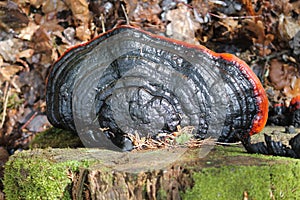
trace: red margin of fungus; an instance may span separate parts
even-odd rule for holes
[[[257,114],[254,120],[253,119],[252,127],[249,133],[251,135],[250,136],[260,132],[265,126],[267,121],[268,115],[268,99],[266,95],[265,91],[260,81],[256,75],[246,63],[232,54],[221,53],[221,54],[216,53],[212,52],[217,56],[219,56],[225,60],[232,62],[238,65],[239,68],[242,72],[245,77],[250,81],[252,85],[254,90],[254,94],[256,98],[256,102],[259,109]]]
[[[221,58],[229,62],[236,64],[242,72],[242,73],[251,83],[253,87],[254,91],[254,95],[256,96],[256,100],[258,108],[258,112],[254,120],[253,119],[252,127],[249,133],[250,136],[260,132],[266,124],[268,116],[268,99],[261,83],[255,74],[245,62],[237,57],[231,54],[227,53],[217,53],[209,49],[202,45],[196,45],[173,39],[158,35],[153,34],[139,28],[128,25],[122,25],[101,34],[89,41],[72,47],[66,50],[60,57],[56,62],[57,62],[66,54],[73,49],[78,48],[76,47],[84,46],[108,33],[112,32],[117,29],[121,28],[125,28],[134,29],[141,32],[146,34],[154,38],[160,39],[166,41],[179,45],[189,48],[196,49],[206,53],[215,58]],[[50,73],[52,70],[50,68]]]
[[[300,109],[300,96],[295,96],[297,97],[293,97],[290,103],[290,107],[292,111],[294,111]]]

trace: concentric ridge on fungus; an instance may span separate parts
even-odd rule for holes
[[[54,64],[48,78],[46,99],[47,103],[47,112],[49,120],[54,126],[75,131],[94,140],[96,135],[102,135],[101,129],[117,146],[122,146],[123,136],[127,133],[139,133],[142,137],[147,135],[154,136],[160,132],[169,133],[175,131],[177,126],[195,126],[195,137],[215,137],[223,141],[233,141],[260,132],[266,123],[268,110],[268,101],[261,83],[245,62],[230,54],[217,54],[200,45],[194,45],[155,35],[139,29],[128,26],[122,26],[104,33],[90,42],[71,48]],[[89,127],[98,127],[98,131],[91,131]]]

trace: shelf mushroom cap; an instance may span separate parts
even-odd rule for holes
[[[105,146],[101,140],[108,138],[118,145],[124,140],[124,135],[137,133],[143,136],[154,136],[160,132],[169,133],[176,131],[177,127],[194,126],[194,136],[200,138],[214,137],[224,141],[231,141],[260,132],[266,124],[268,112],[268,100],[262,85],[254,73],[245,62],[233,55],[225,53],[216,53],[200,45],[194,45],[157,35],[129,26],[121,26],[107,32],[88,42],[74,47],[66,51],[54,64],[48,76],[46,98],[48,119],[54,126],[75,131],[82,137],[86,144],[96,144],[100,143]]]

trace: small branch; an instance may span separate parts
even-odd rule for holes
[[[130,25],[128,16],[126,12],[126,10],[123,4],[121,4],[122,9],[126,19],[126,24],[129,25]]]
[[[263,56],[258,57],[257,60],[258,61],[264,61],[269,62],[271,59],[280,57],[281,56],[285,54],[288,54],[289,52],[289,50],[284,50],[282,51],[273,53],[269,55],[265,56],[261,57]]]
[[[3,110],[2,114],[2,118],[0,126],[0,129],[2,129],[5,121],[7,107],[9,94],[10,92],[10,86],[9,82],[6,81],[5,83],[4,98]]]
[[[34,113],[24,125],[20,128],[21,130],[26,128],[31,121],[37,116],[38,112],[37,111],[35,112]]]
[[[107,31],[106,30],[104,20],[104,16],[102,12],[100,17],[101,19],[102,31],[103,33]]]
[[[223,142],[216,142],[214,143],[218,145],[229,146],[233,146],[243,144],[240,142],[231,143]]]
[[[225,18],[234,19],[250,19],[262,17],[261,15],[247,16],[227,16],[225,15],[223,16],[212,13],[209,12],[210,15],[220,19],[227,19]]]

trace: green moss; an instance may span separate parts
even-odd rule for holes
[[[31,144],[31,148],[45,148],[49,147],[56,148],[64,148],[71,147],[69,148],[77,147],[81,147],[83,146],[79,137],[79,136],[74,133],[73,132],[55,128],[51,128],[47,130],[38,134],[34,139]]]
[[[183,133],[177,137],[175,138],[176,144],[182,145],[188,142],[193,136],[193,135],[189,133],[185,133],[185,132]]]
[[[247,152],[242,145],[228,146],[226,146],[216,145],[214,150],[212,151],[216,151],[214,153],[209,155],[211,159],[222,159],[228,157],[235,157],[239,156],[252,158],[261,159],[262,162],[263,160],[267,162],[272,161],[285,161],[287,162],[295,160],[288,157],[274,156],[273,156],[261,154],[255,154],[257,153],[252,154]]]
[[[157,195],[157,199],[167,199],[168,195],[167,197],[167,193],[164,189],[160,188],[162,189],[159,189]]]
[[[4,190],[7,200],[13,200],[22,199],[26,200],[33,199],[71,199],[70,193],[69,188],[70,190],[71,179],[67,176],[79,170],[79,167],[88,167],[91,161],[78,161],[56,162],[51,159],[52,155],[45,153],[41,153],[36,150],[31,152],[30,156],[26,153],[21,152],[16,155],[10,157],[10,160],[6,164],[4,178]]]
[[[275,197],[275,199],[300,199],[300,163],[298,162],[293,165],[283,166],[285,165],[275,165],[271,166],[270,181],[271,179],[271,189]]]
[[[222,200],[235,199],[243,199],[244,193],[248,193],[248,200],[255,199],[300,199],[300,170],[299,161],[288,163],[275,165],[255,166],[228,166],[217,168],[206,168],[194,174],[193,177],[195,183],[194,187],[183,194],[183,199],[201,199],[210,200],[218,199]]]

